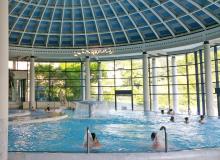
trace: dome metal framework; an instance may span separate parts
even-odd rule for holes
[[[9,0],[9,42],[11,47],[25,47],[44,48],[48,49],[53,48],[89,48],[125,46],[133,44],[141,44],[175,38],[200,32],[219,27],[220,25],[220,0]]]

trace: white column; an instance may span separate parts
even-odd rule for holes
[[[85,98],[85,63],[83,62],[81,62],[81,87],[82,85],[81,92],[82,99],[84,102]]]
[[[102,89],[102,76],[101,63],[102,62],[98,61],[98,101],[102,101],[102,92],[103,94]]]
[[[89,56],[86,56],[85,65],[85,71],[86,75],[85,80],[85,100],[89,100],[90,98],[90,60]]]
[[[18,81],[16,80],[13,80],[14,85],[15,86],[11,88],[12,96],[12,101],[16,101],[17,103],[18,99]],[[13,62],[13,68],[11,69],[16,70],[17,70],[17,63],[14,59]],[[14,75],[13,78],[14,79]]]
[[[148,56],[146,52],[143,52],[143,88],[144,104],[144,111],[150,111],[149,95],[149,85],[148,72],[149,68],[148,67]]]
[[[152,82],[153,88],[152,86],[153,100],[153,110],[157,112],[158,110],[158,104],[157,89],[157,79],[156,75],[157,77],[156,63],[156,59],[154,58],[152,58]]]
[[[13,64],[13,70],[16,70],[17,68],[17,63],[14,59]]]
[[[30,102],[29,109],[33,109],[31,108],[35,109],[36,105],[35,104],[35,70],[34,65],[35,61],[33,56],[31,56],[30,61]]]
[[[172,85],[173,101],[173,109],[175,113],[178,113],[178,97],[177,92],[178,94],[177,80],[177,76],[176,78],[177,74],[176,59],[176,57],[174,56],[172,56]]]
[[[213,94],[212,77],[212,71],[211,60],[210,49],[210,45],[208,41],[205,41],[204,44],[204,57],[205,73],[205,81],[206,97],[206,105],[207,115],[209,116],[213,116],[215,115],[213,101]]]
[[[9,47],[8,40],[8,0],[1,0],[0,3],[0,20],[1,24],[0,29],[0,90],[1,88],[0,97],[0,160],[7,160],[8,150],[8,76],[9,78],[8,71],[8,55],[9,57],[8,50],[8,45]]]

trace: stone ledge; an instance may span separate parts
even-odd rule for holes
[[[92,153],[88,154],[84,153],[49,153],[39,152],[35,153],[31,152],[9,152],[9,156],[8,160],[219,160],[220,158],[220,148],[217,148],[213,149],[202,149],[194,150],[180,151],[164,153],[165,152],[153,153]]]

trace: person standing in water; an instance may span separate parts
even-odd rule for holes
[[[87,141],[87,133],[85,133],[84,138],[84,145],[83,143],[84,147],[87,147],[87,144],[89,141],[89,148],[99,148],[101,145],[98,139],[97,138],[96,134],[94,133],[90,133],[92,132],[88,131],[88,142]]]
[[[171,115],[170,122],[174,122],[174,116],[172,116]]]
[[[151,136],[152,144],[152,148],[156,150],[160,150],[164,149],[164,143],[159,137],[158,133],[154,132],[152,132]]]
[[[185,121],[184,121],[187,125],[189,122],[189,118],[187,117],[184,118]]]
[[[205,122],[204,121],[204,117],[205,119],[204,115],[201,115],[200,118],[199,122],[200,124],[204,124]]]

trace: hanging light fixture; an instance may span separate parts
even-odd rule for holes
[[[100,48],[96,49],[82,49],[73,51],[73,55],[77,57],[78,56],[83,56],[87,55],[91,56],[100,55],[112,54],[113,52],[110,48],[106,48],[102,49],[103,48]]]

